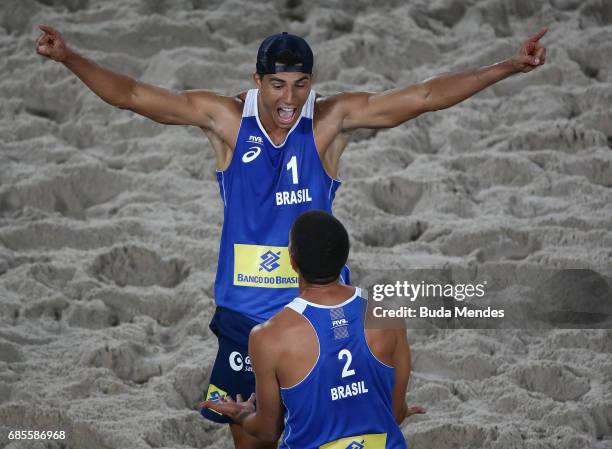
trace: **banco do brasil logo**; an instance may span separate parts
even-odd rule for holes
[[[348,449],[364,449],[366,445],[362,444],[366,441],[364,440],[360,441],[362,442],[353,441],[345,448]]]
[[[281,265],[277,262],[280,258],[280,251],[276,253],[270,250],[269,250],[259,257],[263,260],[262,261],[259,266],[259,272],[264,268],[267,272],[271,272]]]
[[[218,391],[212,391],[210,395],[209,400],[217,402],[221,400],[221,399],[226,396],[222,396]]]

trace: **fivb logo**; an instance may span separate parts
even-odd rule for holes
[[[347,320],[344,318],[341,319],[332,321],[332,328],[335,328],[341,326],[345,326],[349,324]]]
[[[341,326],[345,326],[349,324],[346,318],[345,319],[344,309],[341,307],[337,308],[330,309],[330,317],[332,324],[332,328],[340,327]]]
[[[277,262],[280,258],[280,251],[275,253],[269,249],[267,252],[260,256],[262,260],[259,267],[259,272],[264,268],[267,272],[271,272],[281,265]]]
[[[334,335],[334,339],[338,340],[347,338],[349,336],[348,329],[349,321],[345,318],[344,309],[341,307],[338,308],[330,309],[330,318],[332,326],[332,330]]]
[[[232,370],[237,371],[243,371],[243,367],[245,371],[252,371],[250,364],[250,360],[249,356],[243,358],[242,354],[237,351],[233,351],[229,357],[229,363]]]
[[[248,151],[244,153],[241,160],[245,163],[251,162],[257,158],[261,152],[261,148],[257,146],[251,146]],[[246,142],[250,144],[257,144],[262,145],[263,141],[262,137],[258,136],[250,136]]]

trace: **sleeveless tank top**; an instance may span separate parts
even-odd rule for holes
[[[316,148],[313,130],[313,119],[315,92],[311,91],[298,119],[281,145],[274,145],[259,120],[257,105],[258,89],[247,91],[241,123],[231,163],[224,171],[217,171],[217,178],[224,207],[224,218],[214,292],[217,305],[239,312],[258,322],[266,321],[298,294],[297,275],[290,266],[288,251],[288,234],[295,219],[304,211],[316,209],[331,213],[333,200],[340,181],[331,178],[325,171]],[[349,283],[347,268],[343,272],[343,282]]]
[[[361,294],[361,289],[357,288],[353,297],[339,305],[327,306],[311,303],[298,297],[286,306],[299,313],[310,322],[316,334],[319,345],[319,357],[311,370],[303,380],[290,388],[281,388],[281,395],[285,410],[285,426],[282,449],[407,449],[406,444],[400,429],[395,421],[392,410],[392,391],[394,379],[394,369],[380,362],[371,352],[367,344],[364,328],[364,319],[367,301]]]

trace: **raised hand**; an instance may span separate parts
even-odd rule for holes
[[[39,25],[39,29],[43,32],[36,42],[36,49],[37,53],[56,61],[61,62],[65,59],[68,53],[68,49],[61,35],[58,31],[47,25]]]
[[[544,36],[548,30],[545,26],[535,34],[526,40],[512,59],[519,71],[525,73],[529,72],[545,63],[546,55],[546,48],[538,41]]]

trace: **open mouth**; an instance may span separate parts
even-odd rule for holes
[[[296,114],[297,109],[295,108],[279,107],[281,108],[277,108],[277,112],[279,117],[280,122],[284,124],[289,124],[293,121]]]

